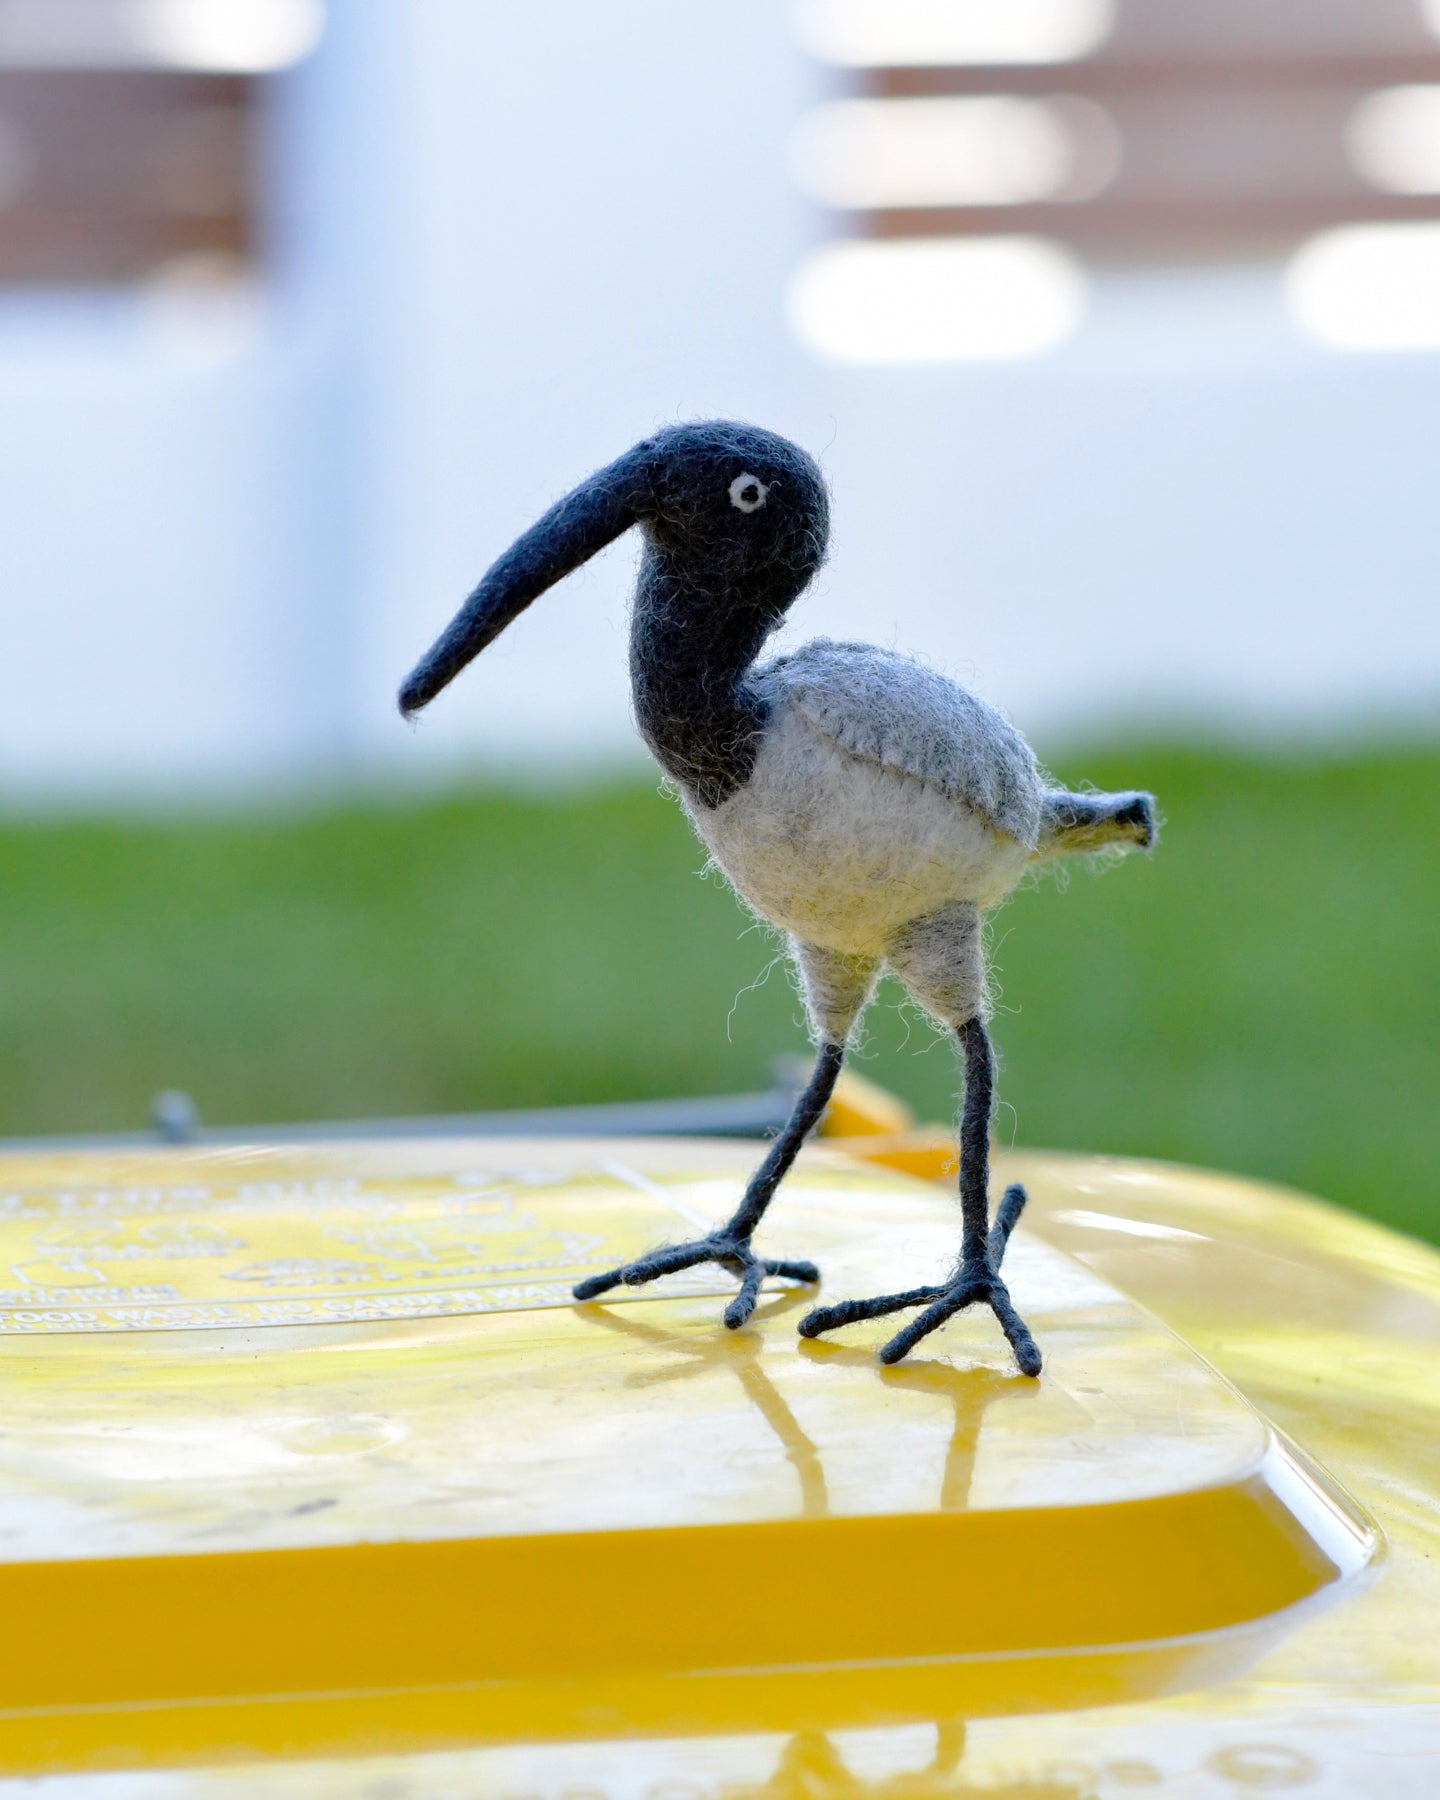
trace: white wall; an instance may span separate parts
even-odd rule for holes
[[[806,223],[785,179],[785,141],[805,77],[790,48],[783,9],[755,0],[720,9],[631,0],[620,6],[472,7],[432,3],[418,8],[410,177],[419,214],[405,286],[391,322],[404,328],[385,410],[387,529],[368,603],[360,703],[369,747],[408,759],[629,746],[622,632],[632,546],[622,544],[519,622],[467,683],[428,714],[414,738],[398,741],[391,700],[396,683],[496,553],[563,489],[664,420],[716,413],[756,417],[810,440],[830,432],[818,381],[784,336],[781,294]]]
[[[1112,275],[1096,283],[1090,318],[1077,339],[1050,358],[1007,370],[832,375],[826,387],[844,427],[830,456],[840,524],[825,604],[826,621],[922,650],[963,673],[1049,739],[1128,717],[1178,731],[1223,728],[1258,735],[1440,727],[1440,507],[1440,357],[1338,357],[1300,342],[1284,316],[1277,270],[1218,270],[1208,274]]]
[[[663,420],[714,413],[753,416],[819,452],[836,486],[836,553],[791,634],[864,635],[919,650],[979,683],[1042,737],[1121,714],[1223,718],[1283,729],[1432,718],[1440,663],[1440,609],[1434,605],[1440,358],[1336,357],[1301,345],[1283,317],[1273,271],[1107,277],[1073,343],[1028,365],[898,371],[837,370],[814,363],[785,332],[783,288],[814,226],[789,189],[784,144],[813,78],[789,45],[783,8],[758,0],[717,8],[622,0],[603,9],[563,0],[516,9],[451,0],[342,0],[319,54],[275,85],[275,277],[262,297],[0,301],[0,573],[6,596],[0,675],[0,794],[95,797],[561,757],[593,763],[631,746],[624,682],[624,596],[632,551],[623,544],[535,607],[411,732],[393,714],[396,683],[489,560],[565,486]]]

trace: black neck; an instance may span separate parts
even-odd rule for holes
[[[700,807],[716,808],[749,780],[767,716],[763,704],[744,681],[769,634],[778,626],[791,596],[748,595],[741,602],[732,594],[710,592],[665,558],[652,542],[647,544],[639,575],[632,622],[630,657],[634,704],[639,729],[663,769]]]

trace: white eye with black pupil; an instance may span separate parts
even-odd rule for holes
[[[768,490],[755,474],[746,472],[739,475],[731,482],[728,491],[731,504],[744,513],[751,513],[763,507],[767,498]]]

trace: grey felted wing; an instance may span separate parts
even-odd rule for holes
[[[794,705],[812,726],[853,755],[920,782],[961,803],[1027,848],[1037,846],[1041,822],[1041,775],[1029,746],[1004,716],[959,685],[910,658],[878,648],[819,639],[753,673],[751,687],[768,706]]]

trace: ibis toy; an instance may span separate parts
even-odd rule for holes
[[[747,907],[786,934],[800,971],[818,1053],[813,1073],[730,1220],[707,1237],[657,1250],[575,1286],[580,1300],[713,1261],[740,1280],[723,1318],[732,1329],[748,1320],[766,1275],[816,1283],[813,1263],[759,1256],[752,1239],[779,1184],[828,1103],[854,1027],[886,967],[925,1010],[956,1034],[965,1072],[958,1159],[963,1238],[955,1268],[932,1285],[813,1309],[799,1324],[803,1336],[915,1307],[922,1310],[879,1351],[892,1364],[962,1308],[981,1302],[991,1307],[1024,1373],[1039,1374],[1041,1356],[999,1273],[1008,1240],[1026,1202],[1022,1186],[1008,1187],[991,1221],[988,1197],[994,1066],[987,1025],[984,917],[1039,859],[1154,843],[1155,805],[1148,793],[1072,793],[1048,787],[1029,747],[1004,717],[956,683],[892,651],[819,639],[768,663],[758,657],[824,559],[828,536],[828,490],[814,461],[786,439],[748,424],[704,421],[659,430],[561,499],[495,563],[400,690],[406,717],[424,707],[533,600],[632,526],[645,540],[633,608],[630,660],[637,725],[680,795],[698,834]]]

